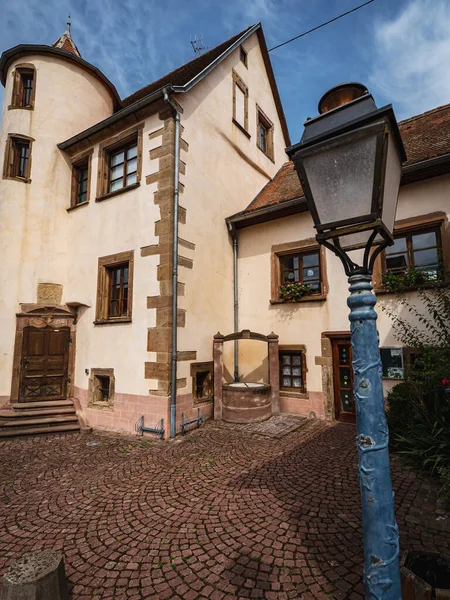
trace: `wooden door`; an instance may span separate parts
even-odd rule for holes
[[[336,419],[345,422],[356,423],[356,417],[355,405],[353,393],[352,349],[349,336],[348,338],[333,339],[333,369],[334,385],[335,407],[335,413]]]
[[[70,336],[69,328],[53,329],[48,328],[42,329],[27,327],[24,331],[21,366],[21,383],[19,397],[19,402],[47,401],[65,399],[67,391],[69,343]]]

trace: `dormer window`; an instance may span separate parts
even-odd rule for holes
[[[26,66],[28,67],[17,67],[14,73],[14,83],[11,104],[11,108],[27,108],[29,109],[34,107],[35,85],[35,72],[34,68]]]

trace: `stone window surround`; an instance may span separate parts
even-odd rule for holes
[[[412,233],[413,231],[422,229],[425,230],[434,228],[439,230],[440,240],[444,265],[446,272],[450,271],[450,229],[448,225],[448,216],[443,212],[437,212],[405,219],[394,222],[394,237],[404,234]],[[382,287],[381,283],[385,265],[385,252],[383,251],[377,258],[374,265],[372,282],[376,294],[391,294],[394,292],[388,292]],[[432,287],[437,284],[430,282],[417,287]]]
[[[257,103],[256,106],[256,130],[258,133],[259,125],[260,121],[267,131],[267,137],[266,141],[267,151],[265,152],[259,145],[259,135],[256,136],[256,144],[260,151],[266,156],[273,162],[275,162],[274,157],[274,124],[261,109]]]
[[[88,408],[112,411],[114,410],[115,388],[115,383],[114,368],[91,368],[89,376],[88,399]],[[109,377],[109,395],[108,402],[98,401],[96,398],[96,381],[98,376]]]
[[[94,150],[93,148],[90,149],[78,154],[71,159],[72,174],[70,206],[67,210],[68,212],[85,205],[89,204],[90,196],[91,179],[92,169],[92,157]],[[76,173],[78,166],[87,160],[88,164],[87,198],[85,202],[77,204],[76,202],[77,196]]]
[[[287,303],[279,297],[278,291],[281,284],[281,270],[280,257],[293,254],[307,253],[313,251],[319,251],[319,260],[321,284],[321,293],[303,297],[295,304],[303,302],[314,302],[326,300],[328,289],[328,285],[326,273],[326,252],[324,247],[319,245],[314,238],[311,238],[303,240],[274,245],[271,248],[271,295],[270,304],[276,304]]]
[[[12,74],[13,80],[13,88],[12,92],[11,103],[8,107],[8,110],[13,110],[17,109],[22,110],[34,110],[36,87],[36,70],[35,66],[31,63],[20,63],[16,65]],[[21,106],[15,103],[15,94],[17,93],[18,79],[20,72],[25,71],[33,71],[33,88],[31,98],[31,104],[28,106]]]
[[[14,133],[8,133],[5,149],[4,159],[3,174],[3,179],[7,179],[24,183],[31,183],[31,179],[30,177],[31,173],[32,155],[32,146],[35,139],[31,137],[22,134]],[[10,176],[9,174],[10,154],[12,150],[12,140],[15,139],[24,140],[29,142],[29,155],[27,171],[27,175],[25,178],[14,176]]]
[[[130,323],[132,319],[133,287],[134,257],[134,250],[131,250],[102,257],[98,259],[97,296],[95,325],[99,325],[125,323]],[[107,273],[108,267],[114,267],[128,262],[128,315],[125,317],[114,317],[110,318],[108,315],[109,308],[108,304],[109,294],[109,279]]]
[[[292,388],[282,388],[282,377],[281,375],[282,363],[280,359],[280,396],[305,399],[309,399],[309,395],[307,389],[307,375],[306,346],[303,344],[292,344],[284,345],[280,344],[278,349],[279,353],[279,356],[284,353],[291,352],[301,353],[302,359],[302,386],[301,391],[296,391]]]
[[[213,402],[214,394],[214,361],[206,361],[208,362],[191,363],[190,368],[190,372],[192,379],[192,397],[194,405],[209,403]],[[211,375],[211,394],[207,397],[197,398],[196,383],[196,375],[203,372],[209,372]]]
[[[248,96],[249,98],[248,88],[244,82],[238,74],[234,70],[232,71],[233,89],[233,103],[232,122],[249,138],[251,137],[248,131]],[[244,93],[244,126],[236,120],[236,86]]]
[[[141,178],[142,168],[142,150],[144,121],[138,125],[128,129],[100,143],[98,151],[98,172],[96,196],[95,201],[100,202],[139,187]],[[137,139],[137,170],[136,183],[124,187],[112,192],[108,192],[109,178],[109,153],[132,141],[133,139]]]

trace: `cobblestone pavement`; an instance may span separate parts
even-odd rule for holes
[[[252,434],[239,428],[209,423],[182,439],[170,443],[98,433],[66,435],[13,440],[0,443],[0,573],[4,572],[12,561],[26,551],[48,548],[62,549],[74,600],[165,598],[189,600],[208,598],[214,600],[243,598],[362,599],[362,544],[354,426],[313,422],[279,438]],[[437,489],[434,483],[422,479],[394,458],[394,477],[398,519],[404,548],[449,551],[450,532],[444,515],[436,513]],[[86,445],[90,441],[99,441],[100,445]]]

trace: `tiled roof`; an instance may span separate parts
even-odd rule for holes
[[[404,166],[408,166],[432,158],[438,157],[450,153],[450,104],[448,104],[415,116],[398,123],[407,156]],[[275,176],[261,191],[241,214],[246,214],[265,207],[274,206],[295,198],[303,197],[303,191],[292,162],[288,161],[281,168]]]
[[[79,57],[81,57],[80,53],[71,36],[70,29],[70,20],[67,24],[67,28],[65,32],[61,36],[61,37],[52,44],[52,47],[58,48]]]
[[[206,68],[209,64],[215,60],[243,35],[254,26],[251,26],[221,44],[199,56],[191,61],[174,70],[123,99],[123,105],[125,107],[159,89],[167,85],[181,86],[186,84],[193,78]]]

